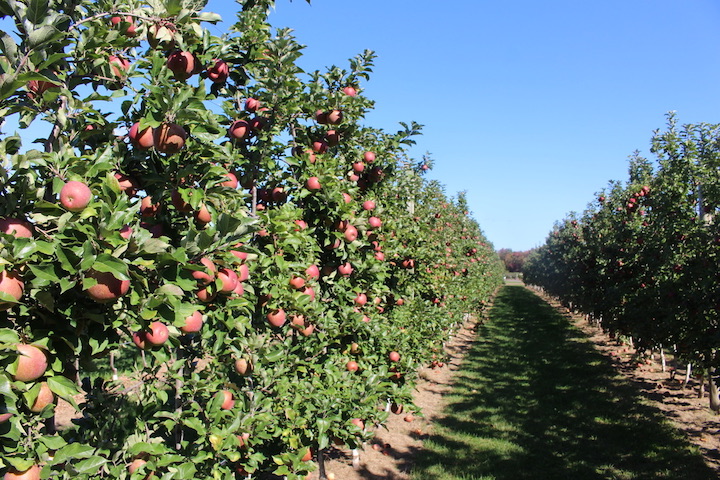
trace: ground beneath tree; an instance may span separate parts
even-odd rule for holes
[[[409,480],[415,457],[422,455],[423,443],[433,432],[433,425],[443,416],[444,396],[452,387],[454,373],[459,369],[464,355],[474,340],[478,320],[467,322],[447,346],[450,359],[444,367],[432,369],[428,368],[422,370],[414,401],[423,410],[424,418],[416,417],[409,423],[404,420],[404,415],[392,415],[385,427],[377,429],[373,441],[359,451],[359,461],[354,469],[352,451],[337,449],[332,451],[326,465],[329,480],[381,480]],[[559,311],[573,324],[582,330],[595,346],[640,393],[652,405],[658,409],[699,448],[707,464],[720,476],[720,418],[709,410],[707,398],[698,398],[699,383],[692,377],[688,386],[683,386],[685,367],[674,364],[672,357],[667,358],[669,370],[663,373],[659,362],[638,363],[633,349],[610,338],[598,328],[590,324],[581,316],[573,314],[551,298],[543,297],[548,303]],[[318,480],[318,471],[311,475],[310,480]]]

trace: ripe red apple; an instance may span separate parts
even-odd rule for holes
[[[359,161],[352,163],[352,168],[354,172],[359,173],[363,172],[365,168],[365,164],[363,162]]]
[[[15,470],[14,468],[10,468],[5,474],[3,478],[5,480],[40,480],[41,468],[37,465],[33,465],[26,470],[22,471]]]
[[[344,192],[343,191],[342,195],[345,203],[349,203],[348,204],[352,202],[352,198],[348,193]]]
[[[130,286],[130,280],[121,280],[116,278],[112,273],[106,272],[99,272],[94,270],[90,270],[85,274],[86,278],[94,279],[97,283],[84,291],[93,299],[99,303],[111,302],[128,293]]]
[[[303,220],[297,219],[299,220],[294,220],[294,223],[299,227],[294,229],[295,231],[299,231],[304,230],[308,228],[308,224]]]
[[[367,302],[367,295],[364,293],[360,293],[354,298],[354,303],[360,306],[364,306]]]
[[[295,289],[299,290],[305,287],[305,280],[301,277],[293,276],[289,281],[290,286]]]
[[[154,143],[156,150],[162,153],[171,154],[177,153],[184,147],[187,135],[182,126],[174,123],[164,123],[154,130]]]
[[[329,145],[328,144],[325,140],[319,140],[312,143],[312,150],[316,153],[326,153],[328,149]]]
[[[311,299],[311,301],[314,301],[316,296],[315,292],[313,288],[309,286],[305,286],[300,292],[306,295],[309,295]]]
[[[392,362],[397,362],[400,360],[400,356],[398,352],[394,351],[391,351],[388,356],[389,360]]]
[[[28,382],[34,381],[44,375],[48,367],[48,362],[45,352],[39,348],[28,344],[17,344],[16,347],[19,354],[16,363],[16,372],[13,378],[15,381]]]
[[[200,223],[205,224],[212,222],[212,214],[204,204],[201,204],[200,207],[194,214],[195,219]]]
[[[114,55],[110,55],[108,58],[108,62],[110,66],[112,75],[116,77],[122,78],[126,76],[130,68],[130,62],[125,58]]]
[[[128,196],[133,197],[137,194],[139,187],[137,180],[132,177],[122,173],[117,172],[113,175],[117,179],[120,190],[126,193]]]
[[[359,429],[364,430],[364,423],[361,419],[357,418],[353,418],[351,421],[351,423],[359,428]]]
[[[359,367],[356,361],[348,361],[346,364],[346,370],[352,372],[353,372],[357,371]]]
[[[110,19],[112,26],[116,26],[121,25],[123,21],[128,24],[127,26],[121,33],[128,37],[133,37],[137,35],[137,27],[132,16],[127,16],[123,19],[122,17],[118,16],[114,16]]]
[[[347,262],[339,266],[338,266],[337,270],[340,275],[344,277],[347,277],[351,275],[353,271],[353,269],[352,265],[348,262]]]
[[[0,233],[11,235],[17,238],[32,238],[33,234],[33,225],[27,221],[17,218],[4,218],[0,220]]]
[[[37,397],[34,402],[32,406],[30,406],[30,410],[35,413],[39,413],[48,405],[55,401],[55,395],[50,388],[46,382],[41,382],[40,386],[40,390]]]
[[[375,202],[371,200],[366,200],[368,201],[363,202],[362,206],[364,210],[369,211],[375,210],[376,206]]]
[[[229,172],[223,176],[227,179],[222,182],[220,182],[220,185],[226,187],[234,189],[238,188],[239,182],[235,173]]]
[[[128,472],[132,475],[144,465],[147,464],[147,460],[140,458],[135,458],[128,466]],[[149,480],[154,478],[154,472],[150,472],[145,476],[143,480]]]
[[[364,160],[368,163],[372,163],[375,161],[376,157],[375,153],[371,151],[365,151],[363,155]]]
[[[233,408],[235,404],[235,401],[232,393],[228,390],[223,390],[218,394],[222,396],[223,401],[221,405],[221,409],[225,410],[229,410]]]
[[[339,144],[340,140],[340,133],[335,130],[328,130],[325,135],[325,141],[327,142],[328,146],[335,146]]]
[[[250,124],[246,120],[238,119],[233,122],[228,129],[228,136],[233,139],[239,140],[246,137],[250,131]]]
[[[27,85],[28,91],[28,97],[32,99],[43,95],[42,94],[46,91],[52,88],[56,88],[60,85],[55,84],[55,83],[43,80],[30,80]]]
[[[207,74],[209,79],[216,84],[220,84],[225,83],[229,75],[229,68],[228,64],[224,61],[219,59],[214,59],[214,64],[207,69]]]
[[[403,405],[400,405],[396,403],[392,403],[390,411],[395,414],[400,414],[402,413],[404,408]]]
[[[146,342],[146,332],[142,331],[137,331],[139,332],[133,332],[132,335],[132,340],[135,345],[139,348],[144,350],[149,346]]]
[[[0,300],[0,311],[12,308],[22,297],[24,290],[24,282],[18,273],[14,271],[4,270],[0,274],[0,291],[12,297],[17,302],[4,301]]]
[[[160,346],[164,344],[169,338],[169,331],[166,325],[159,321],[155,321],[150,323],[149,327],[149,331],[145,335],[145,340],[153,346]]]
[[[356,89],[353,87],[351,86],[347,86],[343,88],[343,92],[347,95],[351,97],[355,97],[357,93]]]
[[[169,55],[166,63],[167,67],[173,72],[175,78],[180,81],[185,81],[197,71],[198,62],[194,55],[190,52],[186,51],[175,51]]]
[[[326,114],[327,123],[331,124],[336,125],[341,123],[343,119],[343,115],[342,111],[335,109],[336,110],[332,110]]]
[[[370,228],[375,229],[380,228],[382,224],[382,221],[377,217],[373,216],[368,219],[368,224]]]
[[[62,188],[60,192],[60,204],[66,209],[73,212],[77,212],[81,211],[89,204],[92,197],[92,193],[89,187],[85,183],[78,181],[68,181]]]
[[[284,309],[277,309],[272,311],[267,314],[267,319],[270,324],[276,327],[280,327],[284,325],[286,321],[286,315]]]
[[[252,113],[256,112],[260,107],[262,103],[258,100],[254,98],[247,98],[244,106],[246,111]]]
[[[153,203],[152,197],[148,195],[141,199],[140,209],[140,213],[142,217],[155,217],[159,213],[160,209],[160,203]]]
[[[313,177],[308,178],[306,182],[306,186],[309,190],[314,192],[319,191],[322,187],[318,177],[313,176]]]
[[[233,270],[223,267],[218,270],[217,277],[221,280],[222,284],[219,293],[227,295],[231,294],[235,289],[237,285],[239,279],[237,274]]]
[[[238,269],[238,281],[241,282],[247,281],[249,278],[249,268],[247,264],[242,264]]]
[[[358,232],[356,228],[352,225],[348,225],[345,229],[343,234],[346,241],[348,242],[352,242],[356,240],[358,236]]]
[[[175,207],[178,211],[186,213],[192,211],[192,206],[183,199],[181,194],[178,190],[174,190],[171,194],[171,202]]]
[[[320,277],[320,272],[318,266],[313,264],[313,265],[308,266],[305,271],[306,274],[310,277],[315,279],[319,279]]]
[[[207,257],[203,257],[198,261],[206,268],[203,270],[193,270],[191,274],[193,278],[197,280],[199,285],[203,286],[209,284],[215,280],[215,276],[217,269],[214,263]]]
[[[184,333],[194,333],[200,331],[202,327],[203,323],[203,317],[201,312],[196,310],[190,315],[186,317],[184,325],[179,329]]]
[[[409,423],[413,421],[414,419],[413,415],[409,414],[404,417],[404,421]]]
[[[214,287],[214,284],[210,284],[199,289],[196,293],[197,298],[203,303],[207,303],[211,302],[215,299],[217,295],[217,291]]]

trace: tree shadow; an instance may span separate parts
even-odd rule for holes
[[[716,473],[704,463],[697,447],[692,446],[684,435],[667,422],[661,411],[645,403],[637,387],[618,375],[610,360],[594,349],[585,336],[552,307],[523,287],[505,286],[497,296],[489,321],[478,329],[478,337],[455,376],[453,392],[449,395],[444,417],[437,422],[436,432],[426,440],[424,448],[415,458],[414,477],[426,479],[696,479],[717,479]]]

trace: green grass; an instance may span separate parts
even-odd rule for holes
[[[423,480],[612,479],[678,479],[689,480],[716,479],[714,472],[704,464],[698,449],[690,444],[682,434],[667,423],[660,411],[647,404],[638,395],[637,389],[619,376],[610,363],[590,345],[585,336],[554,309],[522,286],[505,286],[499,293],[487,323],[479,328],[476,342],[455,377],[454,388],[445,411],[446,417],[438,422],[434,434],[425,441],[424,448],[416,457],[412,479]]]

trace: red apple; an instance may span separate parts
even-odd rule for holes
[[[44,375],[48,367],[48,362],[45,352],[39,348],[28,344],[18,344],[16,347],[19,354],[16,362],[16,372],[13,378],[15,381],[28,382],[34,381]]]
[[[131,236],[133,231],[132,227],[129,226],[131,225],[125,224],[119,231],[120,236],[125,239],[130,239]]]
[[[132,340],[135,345],[139,348],[142,349],[146,349],[148,345],[147,346],[146,339],[146,332],[142,331],[137,331],[139,332],[133,332],[132,335]]]
[[[351,86],[347,86],[343,88],[343,92],[347,95],[351,97],[355,97],[357,93],[356,89],[353,87]]]
[[[257,111],[260,107],[262,103],[258,100],[254,98],[248,98],[245,102],[245,110],[248,112],[253,113]]]
[[[196,58],[191,52],[183,51],[175,51],[169,55],[166,64],[169,69],[173,72],[175,78],[180,81],[185,81],[196,72],[198,63]]]
[[[286,315],[283,309],[277,309],[272,311],[267,314],[267,319],[270,324],[276,327],[280,327],[284,325],[286,321]]]
[[[228,295],[232,293],[235,289],[237,285],[239,279],[237,274],[233,270],[226,268],[221,268],[218,270],[217,277],[221,280],[222,284],[219,293]]]
[[[238,281],[241,282],[247,281],[249,278],[249,268],[247,264],[242,264],[238,269]]]
[[[305,284],[305,280],[301,277],[295,277],[297,276],[290,278],[289,283],[291,287],[297,290],[304,288]]]
[[[366,151],[363,155],[364,160],[368,163],[372,163],[375,161],[376,157],[375,153],[371,151]]]
[[[364,423],[361,419],[357,418],[353,418],[351,421],[351,423],[359,428],[359,429],[364,430]]]
[[[191,275],[196,281],[197,279],[199,285],[204,286],[209,284],[215,280],[215,276],[217,269],[214,263],[210,259],[206,257],[202,257],[198,262],[206,268],[203,270],[193,270]]]
[[[17,301],[13,302],[0,300],[0,311],[9,309],[19,302],[22,297],[24,290],[24,282],[18,273],[14,271],[4,270],[0,273],[0,291],[8,295]]]
[[[364,210],[369,211],[375,210],[376,206],[375,202],[371,200],[366,200],[368,201],[363,202],[362,206]]]
[[[359,305],[360,306],[364,306],[367,302],[367,295],[364,293],[359,293],[355,298],[354,300],[355,304]]]
[[[203,322],[203,317],[201,312],[196,310],[190,315],[185,319],[185,324],[179,329],[184,333],[193,333],[198,332],[202,328]]]
[[[312,150],[316,153],[323,153],[327,152],[329,146],[327,142],[324,140],[319,140],[312,143]]]
[[[30,410],[35,413],[39,413],[48,405],[55,401],[55,395],[50,388],[46,382],[41,382],[40,386],[40,390],[37,397],[34,402],[32,406],[30,406]]]
[[[153,200],[151,196],[146,196],[141,199],[140,209],[140,213],[142,217],[155,217],[159,213],[160,209],[160,203],[153,203]]]
[[[4,218],[0,220],[0,233],[11,235],[17,238],[32,238],[33,234],[33,226],[28,221],[16,218]]]
[[[147,460],[140,458],[135,458],[128,466],[128,472],[132,475],[144,465],[147,464]],[[155,477],[152,471],[145,476],[143,480],[149,480]]]
[[[92,193],[89,187],[85,183],[78,181],[68,181],[62,188],[60,192],[60,204],[66,209],[73,212],[77,212],[81,211],[89,204],[92,197]]]
[[[337,269],[338,273],[342,276],[347,277],[351,275],[353,271],[353,269],[352,265],[348,262],[346,262],[338,267]]]
[[[400,360],[400,356],[398,352],[394,351],[391,351],[388,356],[389,360],[392,362],[397,362]]]
[[[376,229],[381,227],[382,223],[382,221],[377,217],[373,216],[368,219],[368,224],[372,229]]]
[[[239,140],[246,137],[250,131],[250,125],[246,120],[238,119],[233,122],[228,129],[228,136],[233,139]]]
[[[328,130],[325,135],[325,141],[327,142],[328,146],[335,146],[339,144],[340,140],[340,134],[335,130]]]
[[[229,172],[223,177],[227,179],[220,183],[220,185],[226,187],[230,188],[235,189],[238,187],[239,183],[237,177],[234,173],[230,172]]]
[[[121,280],[115,277],[112,273],[106,272],[99,272],[94,270],[90,270],[85,274],[86,278],[94,279],[97,283],[84,291],[94,300],[100,303],[111,302],[128,293],[130,286],[130,280]]]
[[[357,161],[352,164],[352,168],[354,172],[359,173],[363,172],[365,168],[365,164],[363,162]]]
[[[313,264],[313,265],[308,266],[305,271],[306,274],[310,277],[315,279],[319,279],[320,277],[320,272],[318,266]]]
[[[232,393],[228,390],[223,390],[218,394],[222,396],[223,401],[221,405],[221,409],[225,410],[229,410],[233,408],[235,404],[235,401]]]
[[[183,199],[181,194],[178,190],[174,190],[171,194],[171,202],[175,207],[178,211],[186,213],[192,211],[192,206]]]
[[[164,344],[169,338],[169,331],[166,325],[159,321],[155,321],[149,324],[149,330],[151,331],[145,333],[145,340],[153,346],[160,346]]]
[[[133,197],[136,195],[139,188],[138,182],[132,177],[122,173],[117,172],[113,175],[117,179],[120,190],[126,193],[128,196]]]
[[[352,198],[348,193],[344,192],[343,191],[342,195],[345,203],[349,203],[348,204],[352,202]]]
[[[127,59],[114,55],[110,55],[108,58],[108,62],[110,66],[112,75],[118,77],[122,78],[126,76],[130,68],[130,63]]]
[[[229,68],[228,64],[224,61],[219,59],[214,59],[213,62],[214,62],[213,66],[209,67],[207,71],[208,78],[213,82],[217,84],[225,83],[229,75]]]
[[[128,25],[121,33],[128,37],[133,37],[137,35],[137,27],[132,16],[127,16],[123,19],[122,17],[118,16],[113,16],[110,20],[112,25],[115,26],[122,25],[123,21]]]
[[[252,363],[244,358],[240,358],[235,361],[234,366],[237,373],[242,376],[246,376],[251,375],[253,370]]]
[[[356,240],[358,236],[358,232],[356,228],[352,225],[348,225],[345,229],[343,234],[346,241],[348,242],[352,242]]]
[[[313,176],[313,177],[308,178],[306,182],[306,187],[311,191],[319,191],[322,187],[318,177]]]
[[[200,207],[194,214],[195,219],[200,223],[205,224],[212,222],[212,214],[204,204],[201,204]]]
[[[3,478],[5,480],[40,480],[41,470],[40,466],[36,465],[33,465],[27,469],[23,471],[19,471],[11,467],[5,474]]]
[[[161,153],[172,154],[179,152],[184,147],[187,135],[182,126],[174,123],[164,123],[154,130],[154,144],[156,149]]]
[[[341,123],[343,119],[343,115],[342,111],[338,110],[332,110],[326,114],[327,116],[327,123],[331,124],[336,125]]]
[[[352,372],[354,372],[358,370],[359,366],[358,366],[357,362],[353,361],[348,361],[346,365],[346,370]]]

